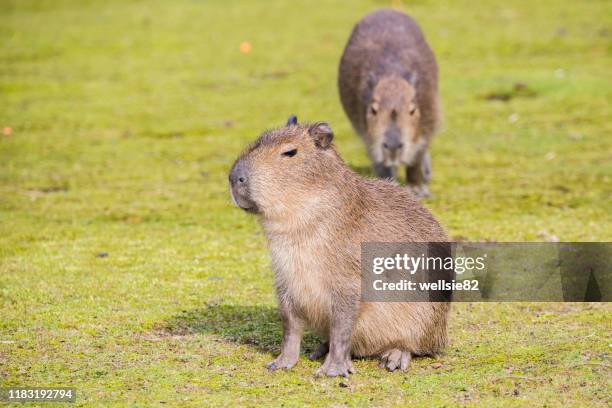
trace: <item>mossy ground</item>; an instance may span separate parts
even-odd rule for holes
[[[264,128],[280,125],[293,112],[303,121],[327,120],[335,130],[338,149],[351,166],[367,174],[368,160],[341,109],[335,86],[337,63],[353,24],[368,11],[392,4],[381,1],[314,2],[179,1],[16,1],[0,3],[0,126],[9,134],[0,136],[0,385],[77,387],[79,405],[251,406],[255,405],[316,406],[448,406],[481,404],[487,406],[608,406],[610,399],[611,305],[607,304],[456,304],[452,313],[452,345],[439,360],[416,359],[408,373],[385,373],[371,360],[356,361],[357,374],[346,380],[313,378],[317,364],[303,357],[293,371],[268,373],[264,366],[278,352],[281,334],[265,243],[255,219],[232,207],[227,190],[227,172],[238,152]],[[415,1],[401,6],[419,21],[439,59],[445,126],[433,145],[433,198],[426,203],[455,238],[504,241],[545,240],[555,236],[564,241],[611,241],[612,114],[610,2],[536,1],[439,2]],[[250,53],[238,52],[243,40],[253,45]],[[317,339],[309,334],[304,349],[313,349]]]

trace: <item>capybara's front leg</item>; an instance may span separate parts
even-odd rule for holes
[[[266,366],[270,371],[274,371],[278,369],[290,369],[296,364],[299,358],[300,346],[303,334],[304,323],[294,312],[290,305],[285,302],[280,302],[280,311],[283,327],[283,337],[280,355],[273,361]]]
[[[375,163],[374,168],[375,172],[378,178],[385,179],[391,179],[395,180],[396,178],[396,169],[392,167],[388,167],[386,166],[382,163]]]
[[[417,156],[416,160],[413,165],[406,167],[406,182],[418,198],[425,198],[430,196],[428,184],[431,179],[431,158],[429,152],[425,150],[425,152]]]
[[[339,307],[334,307],[332,314],[332,319],[329,336],[329,351],[323,365],[317,370],[316,375],[325,375],[331,377],[339,376],[348,377],[349,373],[355,373],[351,360],[351,336],[356,307],[345,304]]]

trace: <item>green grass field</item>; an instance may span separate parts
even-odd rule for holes
[[[611,304],[455,304],[450,331],[453,343],[440,359],[417,358],[407,373],[386,373],[372,360],[356,360],[357,373],[348,380],[314,378],[316,364],[303,357],[292,371],[268,373],[264,367],[279,351],[281,334],[265,241],[255,218],[231,206],[226,175],[237,154],[264,129],[281,125],[292,112],[305,121],[328,120],[336,134],[336,145],[347,162],[362,173],[370,162],[341,109],[336,88],[337,62],[354,23],[368,12],[392,3],[381,1],[310,2],[258,1],[0,1],[0,223],[0,386],[70,386],[78,389],[77,406],[226,406],[394,406],[610,406],[612,309]],[[612,241],[612,142],[612,6],[609,1],[456,1],[444,3],[424,0],[398,5],[420,22],[439,60],[445,121],[433,147],[433,197],[425,203],[457,239],[509,241]],[[303,348],[311,351],[318,339],[309,333]],[[247,40],[252,52],[241,53],[238,46]]]

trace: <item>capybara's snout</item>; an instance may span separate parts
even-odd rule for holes
[[[247,166],[243,160],[238,160],[234,165],[231,170],[229,176],[230,185],[233,187],[234,186],[246,185],[248,177],[247,172]]]
[[[402,155],[402,151],[404,147],[404,143],[402,139],[401,131],[397,125],[393,124],[386,130],[382,145],[383,153],[383,157],[386,165],[391,166],[397,166]]]
[[[257,212],[257,207],[254,201],[252,200],[249,187],[249,176],[248,165],[244,159],[239,159],[233,166],[229,174],[230,192],[233,201],[236,205],[244,210],[251,212]]]

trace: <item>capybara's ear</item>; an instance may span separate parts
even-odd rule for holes
[[[296,116],[294,115],[290,115],[287,121],[286,126],[293,126],[298,125],[298,121]]]
[[[414,71],[410,71],[412,72],[408,72],[404,73],[403,78],[409,83],[414,86],[415,86],[418,79],[418,76],[416,72]]]
[[[312,136],[316,146],[325,149],[329,147],[333,139],[333,133],[330,127],[327,123],[323,122],[319,122],[310,126],[308,132]]]

